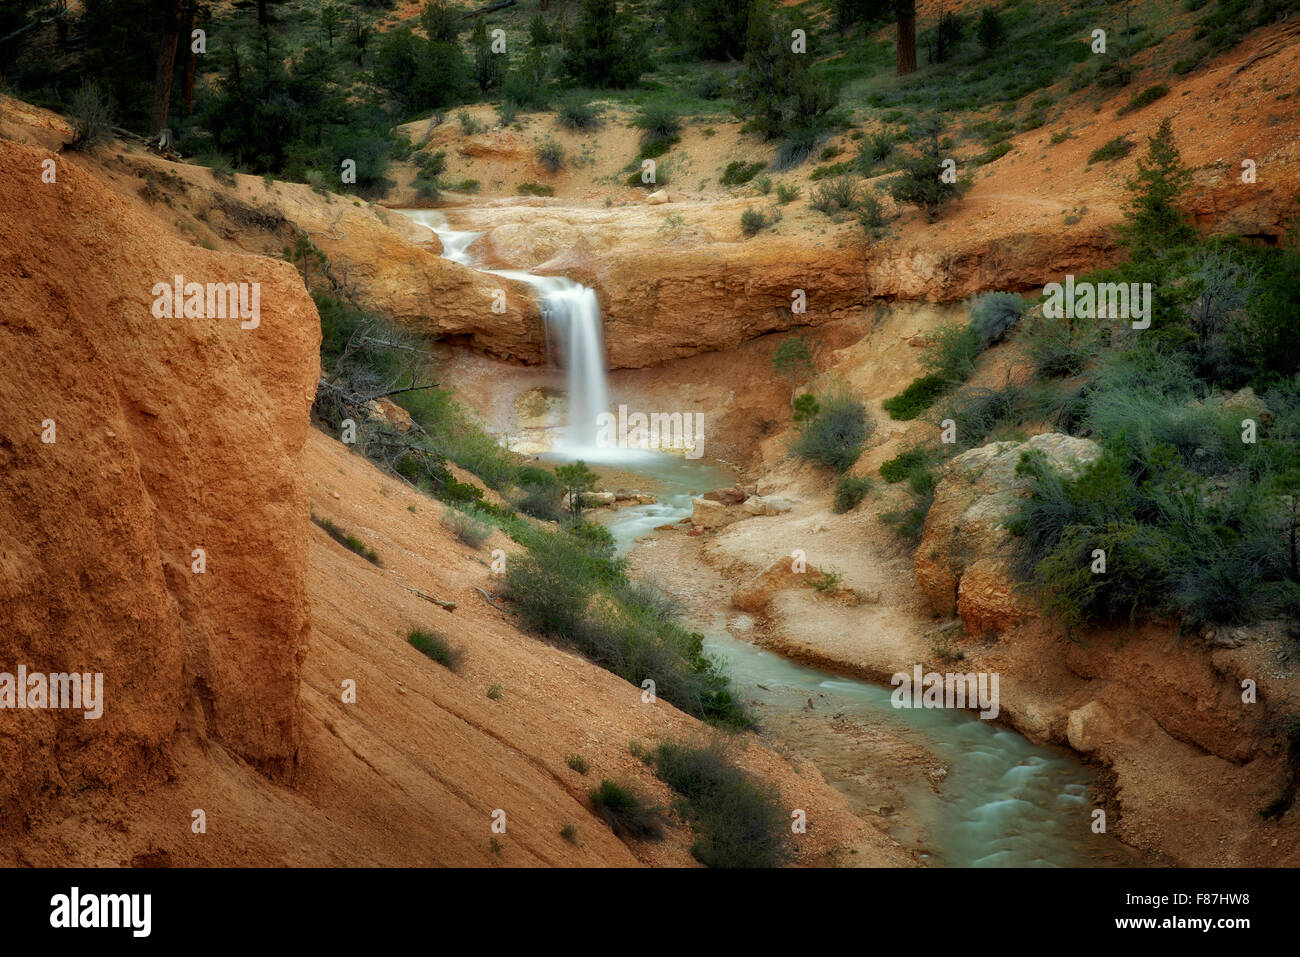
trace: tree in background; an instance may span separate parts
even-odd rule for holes
[[[555,474],[567,496],[571,514],[575,521],[580,521],[582,508],[581,495],[595,488],[597,477],[587,466],[583,460],[577,460],[576,462],[557,467]]]
[[[738,60],[745,54],[749,14],[752,4],[751,0],[691,0],[685,19],[688,37],[695,53],[702,58],[713,60]]]
[[[1001,18],[993,7],[987,6],[982,9],[977,23],[976,32],[977,39],[986,52],[991,52],[1003,45],[1006,39],[1006,30]]]
[[[838,100],[838,94],[811,72],[812,56],[807,53],[797,54],[791,48],[791,23],[784,14],[776,15],[767,0],[755,0],[750,9],[744,68],[739,80],[737,100],[739,106],[749,118],[746,128],[768,139],[810,136],[825,126],[825,118]]]
[[[834,0],[835,23],[842,31],[856,23],[871,25],[891,19],[895,21],[897,30],[897,72],[899,76],[916,71],[916,17],[915,0]]]
[[[900,160],[901,174],[889,183],[890,194],[897,201],[915,205],[923,211],[930,222],[935,222],[947,204],[963,195],[972,186],[969,174],[958,178],[955,174],[955,166],[946,166],[944,152],[952,147],[951,141],[942,137],[943,123],[939,116],[933,116],[920,123],[921,146],[917,152]]]
[[[616,0],[583,0],[581,13],[577,22],[566,36],[562,64],[564,72],[584,85],[598,87],[630,87],[651,67],[641,31],[619,22]]]
[[[1137,173],[1125,183],[1131,199],[1125,204],[1125,221],[1121,231],[1134,257],[1140,259],[1154,258],[1163,250],[1187,243],[1195,237],[1195,232],[1175,205],[1175,201],[1191,185],[1191,171],[1183,164],[1174,136],[1170,119],[1166,116],[1149,140],[1147,154],[1137,160]]]
[[[791,402],[794,409],[798,379],[801,373],[809,373],[815,368],[812,356],[807,343],[802,336],[793,336],[783,341],[775,351],[772,357],[772,365],[776,372],[783,376],[789,376],[791,380]]]
[[[428,40],[434,42],[453,42],[458,39],[461,21],[460,13],[446,0],[427,0],[421,11],[420,20]]]
[[[484,19],[480,17],[476,21],[470,40],[470,46],[473,53],[474,77],[480,93],[486,93],[500,83],[502,72],[501,57],[492,51],[492,42]]]
[[[342,10],[335,3],[326,3],[322,8],[320,14],[320,30],[327,40],[328,48],[332,50],[335,36],[341,29],[343,18]]]

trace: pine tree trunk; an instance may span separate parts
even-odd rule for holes
[[[905,9],[900,10],[897,23],[897,74],[901,76],[915,71],[917,67],[916,58],[916,17],[914,4],[907,4]]]
[[[150,135],[156,135],[166,128],[169,111],[177,42],[180,30],[181,14],[181,0],[171,0],[170,6],[164,26],[158,58],[150,123]]]
[[[194,109],[194,86],[196,70],[197,56],[193,48],[193,34],[195,19],[194,11],[191,7],[187,19],[187,27],[181,35],[187,40],[185,48],[186,52],[186,62],[183,91],[187,115],[193,115]]]

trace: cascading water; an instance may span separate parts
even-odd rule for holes
[[[602,320],[595,291],[565,277],[535,275],[524,271],[483,269],[482,271],[527,284],[537,291],[541,301],[549,354],[554,359],[559,352],[559,365],[567,370],[568,416],[561,447],[568,454],[597,458],[603,450],[597,447],[597,416],[610,408],[605,363]],[[473,265],[468,247],[482,234],[450,229],[442,212],[427,210],[400,210],[403,214],[436,233],[443,245],[443,257],[463,265]]]

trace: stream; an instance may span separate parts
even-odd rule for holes
[[[933,775],[906,774],[898,792],[908,811],[891,831],[927,865],[964,867],[1065,867],[1143,864],[1137,853],[1110,836],[1092,833],[1090,789],[1095,785],[1095,774],[1066,751],[1036,745],[1018,733],[959,709],[894,709],[891,688],[818,670],[789,660],[731,636],[720,617],[690,623],[704,635],[706,649],[724,663],[741,699],[752,702],[761,723],[782,745],[816,764],[830,783],[853,797],[855,779],[874,777],[860,739],[832,731],[833,720],[876,731],[918,753],[929,753],[937,770]],[[594,450],[584,442],[573,442],[570,448],[545,457],[553,465],[583,457],[589,464],[615,467],[621,476],[644,477],[658,497],[657,503],[620,508],[604,519],[622,555],[655,528],[690,515],[692,495],[734,483],[735,475],[717,464],[656,452],[628,450]],[[473,266],[468,248],[478,234],[449,229],[442,213],[426,210],[400,211],[439,234],[447,258]],[[526,280],[543,295],[577,296],[572,281],[499,270],[498,274]],[[606,390],[602,366],[598,390],[581,383],[586,403]],[[894,823],[895,808],[870,808]],[[586,357],[590,342],[569,351]],[[576,335],[577,324],[560,335]]]

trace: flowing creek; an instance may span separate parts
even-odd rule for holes
[[[1012,730],[955,709],[895,709],[890,688],[800,665],[729,634],[721,616],[691,622],[705,637],[706,650],[722,660],[741,698],[752,702],[765,729],[781,746],[819,766],[827,780],[854,800],[855,784],[880,771],[879,756],[873,766],[864,752],[870,741],[833,731],[832,721],[847,722],[931,757],[934,773],[905,775],[896,792],[908,810],[891,829],[895,837],[928,864],[946,866],[1109,866],[1144,863],[1137,853],[1110,836],[1092,833],[1090,789],[1096,776],[1067,751],[1039,746]],[[641,476],[654,485],[658,503],[621,508],[605,519],[622,555],[632,551],[638,538],[690,514],[692,494],[731,484],[735,476],[717,464],[654,452],[594,449],[580,438],[546,458],[555,464],[576,459],[616,467],[622,476]],[[478,234],[450,230],[441,212],[401,211],[439,234],[447,258],[473,266],[467,249]],[[547,300],[558,294],[575,298],[592,292],[571,281],[511,271],[493,272],[528,282]],[[577,342],[576,311],[558,317],[572,327],[555,331],[570,337],[568,355],[586,355],[591,341]],[[598,390],[579,383],[585,415],[607,391],[602,365]],[[896,809],[874,807],[893,824]],[[568,366],[571,384],[576,368]]]

